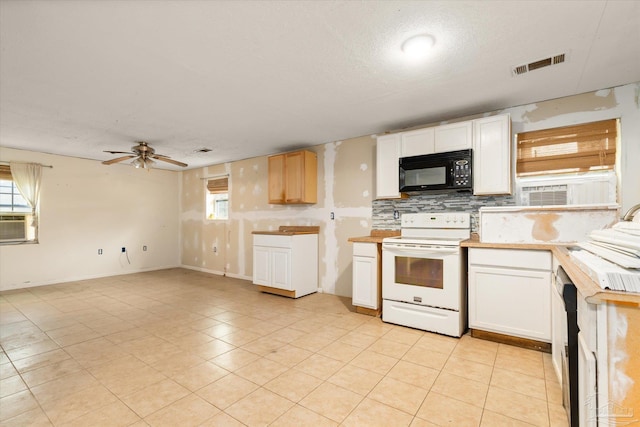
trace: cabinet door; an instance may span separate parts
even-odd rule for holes
[[[401,142],[400,157],[405,157],[421,155],[434,153],[434,128],[425,128],[401,133]]]
[[[291,249],[279,248],[271,248],[270,252],[271,258],[271,287],[288,290],[292,290],[291,275]]]
[[[305,165],[305,161],[304,152],[300,151],[299,152],[289,153],[285,155],[285,199],[287,203],[302,203],[304,199],[305,179],[304,169]]]
[[[379,199],[392,198],[400,198],[401,194],[399,191],[399,159],[400,137],[397,133],[392,135],[387,135],[377,138],[376,157],[376,196]]]
[[[436,127],[434,131],[435,135],[434,147],[436,153],[460,150],[472,148],[472,134],[473,124],[470,120],[465,122],[446,125]]]
[[[473,126],[474,133],[473,138],[473,195],[511,194],[511,138],[510,119],[509,115],[502,115],[473,120]]]
[[[271,273],[270,250],[268,247],[258,246],[253,246],[253,283],[266,286],[270,286],[271,278],[270,279]]]
[[[556,289],[552,282],[551,296],[552,334],[552,364],[559,383],[562,384],[562,350],[567,343],[567,326],[565,306],[562,296]]]
[[[280,204],[285,202],[285,155],[276,155],[268,157],[268,193],[269,203],[276,204]]]
[[[597,376],[596,358],[593,351],[587,346],[582,332],[578,332],[578,396],[579,418],[581,426],[598,426],[598,407],[605,404],[598,403],[597,388]]]
[[[353,305],[365,307],[373,309],[378,309],[378,305],[377,284],[378,280],[377,273],[377,258],[360,256],[353,256]]]
[[[551,342],[551,309],[550,304],[551,278],[550,272],[489,267],[480,267],[472,265],[469,268],[469,324],[470,328],[494,332],[546,342]]]

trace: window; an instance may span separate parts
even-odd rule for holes
[[[516,186],[518,199],[522,205],[561,205],[584,204],[606,204],[615,203],[617,195],[615,169],[618,134],[618,119],[613,119],[570,126],[519,133],[517,139]]]
[[[9,165],[0,165],[0,244],[5,243],[18,243],[36,240],[36,220],[33,214],[33,210],[18,189],[15,183]]]
[[[228,177],[212,179],[207,181],[206,202],[206,219],[211,220],[227,220],[228,218],[229,203],[228,184]]]

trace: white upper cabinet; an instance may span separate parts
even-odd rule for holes
[[[473,195],[488,195],[511,194],[512,175],[511,170],[511,127],[510,116],[506,114],[473,120]]]
[[[399,191],[399,168],[400,146],[400,134],[391,134],[382,136],[377,138],[376,151],[376,198],[380,199],[401,198],[401,194]]]
[[[454,151],[472,148],[473,124],[470,120],[465,122],[456,123],[434,127],[435,135],[434,142],[435,152],[443,152]]]
[[[435,151],[434,145],[435,141],[434,136],[434,128],[426,128],[400,133],[401,140],[401,144],[400,157],[407,157],[428,154],[434,153]]]

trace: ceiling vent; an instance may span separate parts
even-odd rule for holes
[[[556,55],[526,64],[512,67],[512,76],[518,76],[534,70],[550,66],[559,64],[564,63],[567,58],[567,54],[565,53]]]
[[[212,149],[206,148],[200,148],[202,149],[197,149],[193,152],[200,153],[207,153],[212,151]]]

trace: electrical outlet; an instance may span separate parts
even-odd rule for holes
[[[335,218],[334,212],[331,212],[330,215],[330,219],[332,220],[336,219]]]
[[[124,247],[122,247],[121,252],[124,253],[126,252],[126,248]]]
[[[393,218],[397,220],[398,219],[400,218],[399,211],[395,210],[394,210],[393,214]]]
[[[147,251],[147,247],[145,244],[143,247],[143,251]]]
[[[213,252],[216,253],[217,253],[217,246],[214,246],[213,248]]]
[[[103,250],[102,249],[98,249],[98,255],[102,255],[103,254]]]

